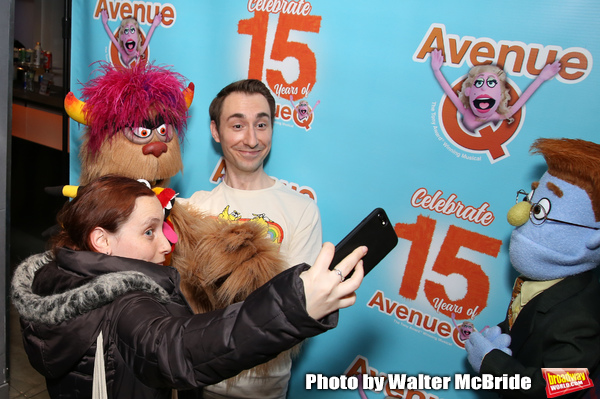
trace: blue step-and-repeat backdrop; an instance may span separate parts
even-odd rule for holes
[[[508,258],[508,241],[512,229],[505,219],[519,189],[526,189],[546,171],[543,157],[529,155],[529,146],[539,137],[567,137],[598,141],[597,118],[600,107],[600,78],[594,71],[594,57],[600,50],[600,3],[592,0],[531,2],[510,0],[501,2],[413,0],[252,0],[147,2],[124,0],[73,1],[71,90],[80,97],[82,83],[93,77],[99,59],[118,65],[123,63],[102,24],[101,9],[107,10],[109,28],[115,33],[122,19],[135,14],[146,35],[158,10],[163,19],[152,35],[145,57],[153,63],[170,66],[195,84],[195,94],[183,148],[184,170],[170,183],[184,198],[199,190],[211,190],[220,178],[221,158],[209,132],[208,104],[219,90],[232,81],[250,77],[263,80],[278,100],[272,151],[265,168],[268,174],[282,179],[317,202],[322,215],[324,239],[335,243],[375,207],[384,207],[394,225],[400,243],[365,280],[359,291],[356,305],[341,312],[338,328],[310,340],[294,363],[289,398],[359,398],[359,391],[334,389],[342,378],[327,378],[330,390],[306,385],[307,373],[335,377],[360,373],[381,376],[392,374],[443,376],[472,373],[457,326],[469,321],[478,329],[499,323],[504,317],[515,275]],[[471,100],[457,113],[457,94],[472,67],[490,63],[503,69],[505,79],[483,99]],[[368,398],[443,399],[493,397],[483,390],[435,389],[403,389],[388,382],[382,391],[366,389]],[[523,99],[509,117],[496,110],[496,119],[486,117],[491,97],[504,90],[511,94],[510,105]],[[71,122],[71,182],[77,185],[80,171],[77,155],[84,126]],[[545,65],[560,61],[558,73],[547,81],[536,80]],[[307,104],[313,113],[302,120],[296,111]],[[443,50],[444,59],[433,51]]]

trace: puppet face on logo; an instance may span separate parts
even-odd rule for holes
[[[477,117],[485,118],[491,116],[498,108],[502,99],[503,83],[495,73],[485,72],[476,76],[471,86],[466,89],[465,93],[469,100],[469,104],[472,111]]]
[[[297,106],[298,118],[299,120],[303,120],[309,117],[309,113],[310,109],[307,101],[302,100],[301,102],[300,100],[298,107]]]
[[[472,322],[465,321],[458,326],[459,336],[460,341],[464,341],[468,340],[471,334],[474,330],[474,326]]]
[[[132,55],[138,50],[140,42],[140,38],[139,27],[138,23],[133,19],[129,18],[122,21],[121,26],[119,33],[119,40],[123,48],[127,54]]]
[[[518,203],[508,212],[518,212],[518,207],[522,208],[521,223],[510,223],[519,225],[512,233],[510,243],[510,257],[513,267],[525,276],[535,280],[548,280],[565,277],[595,268],[600,260],[600,251],[596,242],[599,232],[592,227],[599,227],[600,223],[596,222],[590,199],[586,191],[579,187],[557,178],[546,172],[538,182],[534,183],[534,190],[525,197],[526,204]]]

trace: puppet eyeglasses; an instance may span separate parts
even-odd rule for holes
[[[573,226],[596,230],[600,230],[600,228],[578,224],[551,218],[548,217],[551,207],[551,203],[549,199],[545,198],[540,199],[536,204],[531,202],[532,195],[523,190],[518,190],[516,198],[516,202],[527,201],[531,205],[530,212],[530,220],[535,225],[541,225],[548,220],[553,222],[565,224]],[[525,197],[520,201],[521,196]]]

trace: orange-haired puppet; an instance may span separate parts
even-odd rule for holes
[[[69,92],[65,100],[65,107],[71,118],[85,125],[86,129],[80,151],[81,169],[80,183],[85,184],[102,175],[117,174],[136,179],[145,179],[154,187],[166,187],[170,178],[183,169],[180,144],[183,139],[194,90],[192,82],[186,88],[184,77],[169,69],[142,62],[129,68],[117,67],[102,63],[101,74],[83,86],[82,101]],[[266,238],[264,227],[256,223],[229,224],[174,202],[169,218],[179,239],[172,255],[172,263],[179,271],[182,277],[181,287],[195,312],[203,312],[224,307],[231,303],[239,301],[285,268],[277,247]]]

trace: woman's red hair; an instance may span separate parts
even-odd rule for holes
[[[57,216],[57,220],[61,228],[58,234],[51,240],[51,247],[55,252],[58,248],[65,247],[76,250],[94,251],[89,236],[96,227],[100,227],[111,233],[116,233],[119,229],[128,219],[134,210],[137,198],[144,196],[155,196],[154,192],[144,184],[132,179],[115,175],[107,175],[94,180],[88,184],[80,187],[75,198],[71,201],[65,204]]]

